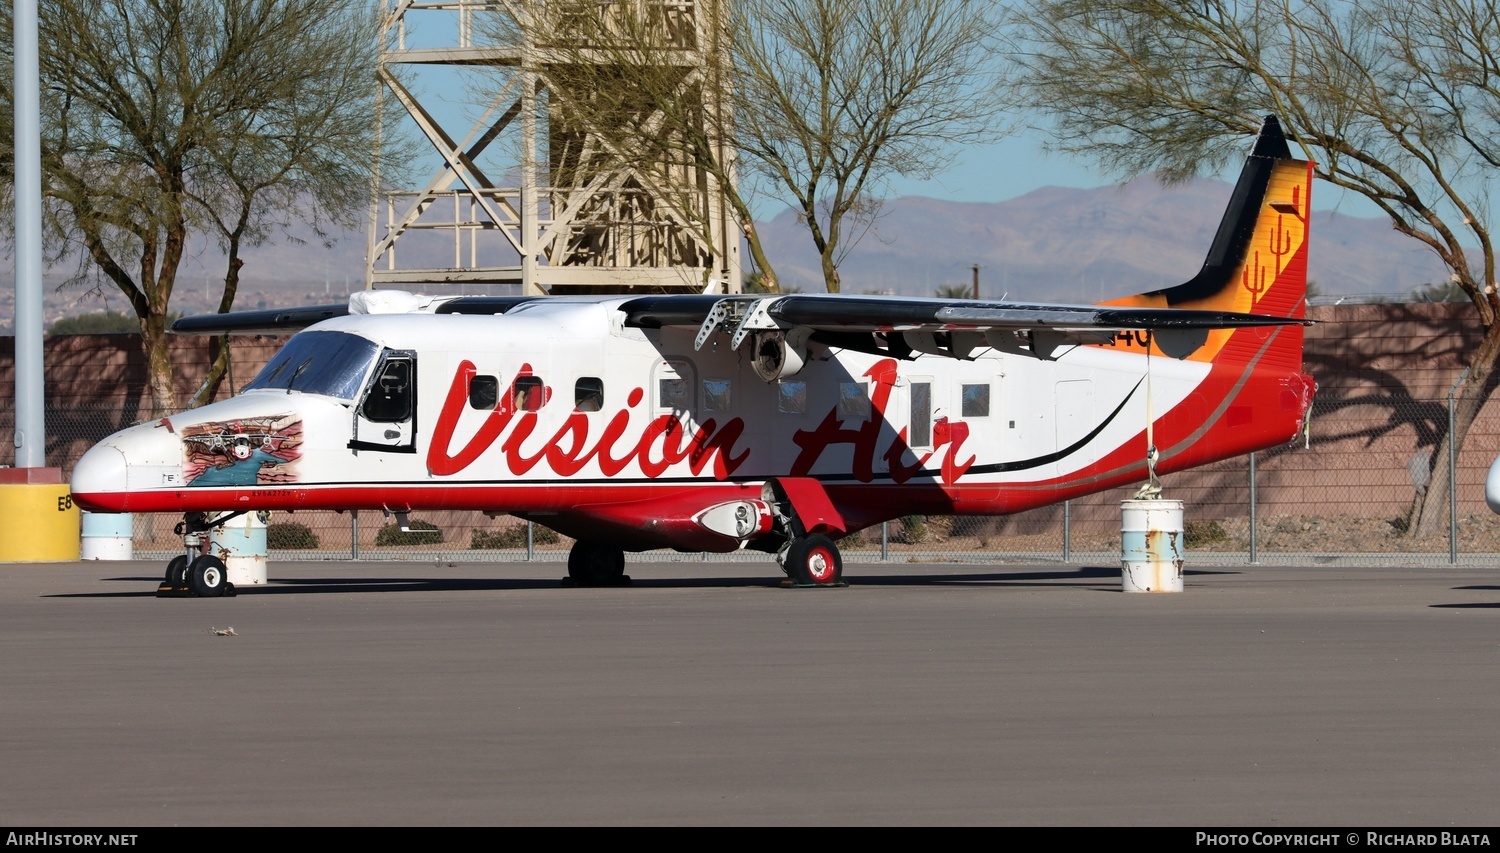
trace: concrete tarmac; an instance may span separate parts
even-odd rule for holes
[[[774,563],[629,563],[630,586],[592,590],[562,585],[560,563],[471,564],[310,562],[270,564],[270,583],[221,599],[157,599],[161,564],[93,562],[0,566],[0,826],[23,827],[603,825],[964,825],[1221,827],[1490,828],[1500,823],[1500,568],[1191,567],[1182,593],[1124,593],[1117,565],[849,564],[845,589],[785,589]]]

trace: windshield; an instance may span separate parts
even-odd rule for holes
[[[367,371],[378,356],[379,348],[374,342],[349,333],[324,331],[310,331],[297,334],[287,343],[244,390],[264,389],[287,390],[323,395],[351,401],[357,396]]]

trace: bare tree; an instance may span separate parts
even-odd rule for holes
[[[841,290],[838,265],[875,218],[892,176],[930,177],[948,166],[957,147],[996,135],[998,110],[991,75],[999,6],[975,0],[697,0],[689,4],[644,0],[536,4],[516,19],[538,45],[549,92],[590,145],[614,158],[619,166],[661,176],[686,165],[715,177],[741,221],[764,289],[779,290],[778,280],[754,230],[751,199],[763,191],[797,209],[820,256],[827,291]],[[668,8],[690,8],[704,27],[683,27]],[[709,61],[685,62],[682,57],[696,50]]]
[[[1446,459],[1450,440],[1461,447],[1471,423],[1500,380],[1500,308],[1488,204],[1500,156],[1500,5],[1494,0],[1436,0],[1415,5],[1391,0],[1190,0],[1041,0],[1018,12],[1009,48],[1017,64],[1010,90],[1022,104],[1050,115],[1056,148],[1092,157],[1124,176],[1159,168],[1168,179],[1183,179],[1238,155],[1244,136],[1255,132],[1265,114],[1275,114],[1315,164],[1317,177],[1369,199],[1389,216],[1396,231],[1423,243],[1443,260],[1485,332],[1458,390],[1454,433],[1443,437],[1430,459]],[[1419,537],[1437,532],[1444,519],[1451,486],[1446,465],[1435,465],[1426,494],[1416,495],[1410,529]]]
[[[45,222],[54,258],[81,251],[93,273],[124,293],[138,319],[148,364],[152,409],[157,415],[179,408],[165,336],[177,273],[195,233],[216,240],[228,257],[219,310],[231,309],[243,264],[242,249],[269,240],[284,226],[352,222],[366,211],[374,136],[375,63],[378,47],[376,10],[345,0],[53,0],[40,6],[40,56]],[[217,345],[208,376],[191,402],[211,400],[227,366],[227,348]],[[10,5],[4,4],[4,61],[10,61]],[[10,121],[12,92],[7,84],[0,112]]]

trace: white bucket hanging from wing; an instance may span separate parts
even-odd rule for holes
[[[1147,463],[1148,481],[1140,487],[1134,498],[1122,502],[1122,585],[1125,592],[1181,592],[1183,588],[1183,501],[1161,499],[1161,485],[1156,473],[1159,452],[1154,440],[1154,413],[1151,392],[1151,356],[1149,345],[1146,357]]]
[[[1159,499],[1135,499],[1122,501],[1122,585],[1125,592],[1183,592],[1183,501]]]

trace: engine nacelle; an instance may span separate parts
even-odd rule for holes
[[[755,372],[763,381],[770,382],[796,375],[803,367],[807,358],[807,341],[811,334],[811,329],[800,327],[788,331],[778,330],[757,332],[753,338],[754,355],[752,363]]]

